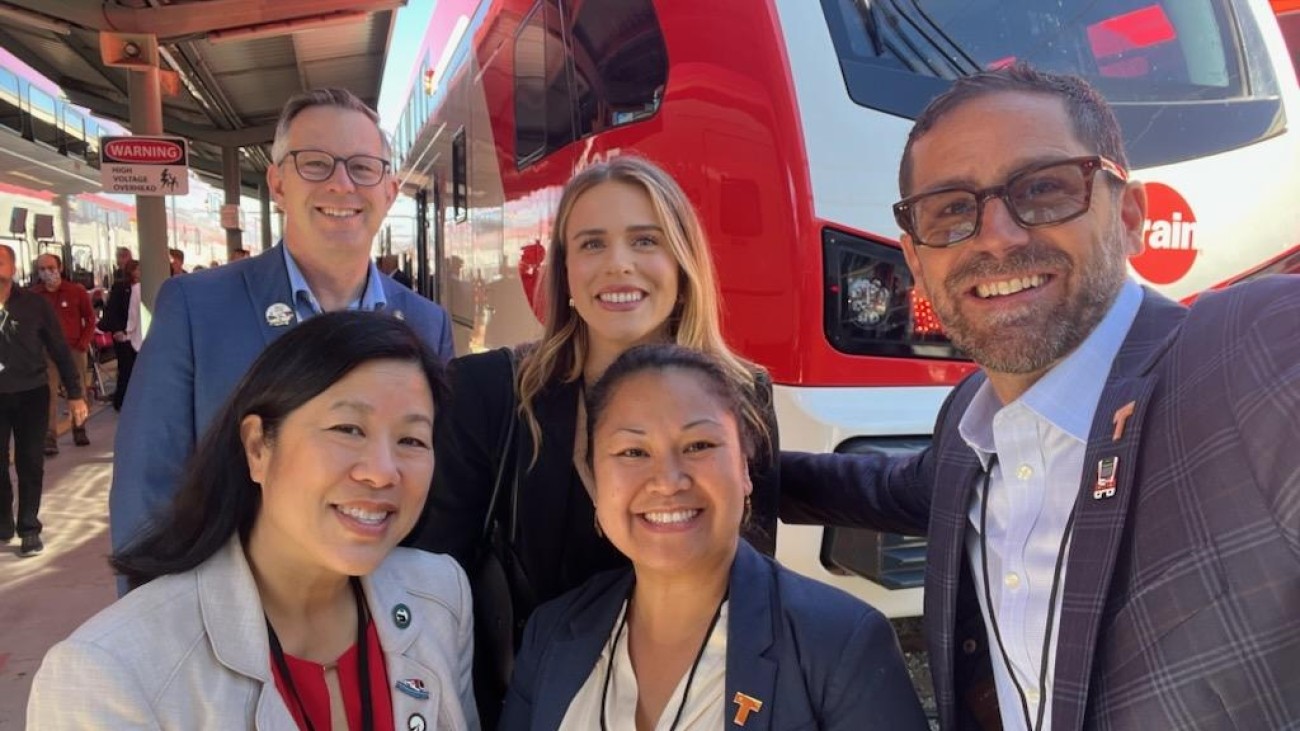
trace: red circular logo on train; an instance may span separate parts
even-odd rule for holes
[[[1143,252],[1130,260],[1135,272],[1153,284],[1171,284],[1186,276],[1198,255],[1195,214],[1188,203],[1175,189],[1160,183],[1147,183],[1148,215],[1143,228]]]

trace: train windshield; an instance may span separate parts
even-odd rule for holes
[[[1080,74],[1105,91],[1113,102],[1235,98],[1248,94],[1233,29],[1223,3],[1212,0],[1179,0],[1167,3],[1126,0],[1057,3],[932,0],[915,5],[915,15],[925,18],[913,26],[931,34],[935,45],[951,44],[965,62],[980,68],[992,68],[1021,60],[1043,70]]]
[[[1237,0],[1002,0],[822,0],[851,96],[860,105],[914,118],[927,101],[959,76],[1024,61],[1041,70],[1080,75],[1098,88],[1115,107],[1138,166],[1166,163],[1234,149],[1284,131],[1285,119],[1273,65],[1249,7]]]

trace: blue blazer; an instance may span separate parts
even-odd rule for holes
[[[928,729],[891,626],[880,613],[846,593],[789,571],[741,541],[730,575],[725,700],[730,728],[734,723],[738,691],[763,702],[760,710],[748,714],[746,730],[841,729],[845,731]],[[629,568],[597,575],[577,589],[539,607],[528,623],[499,728],[503,731],[557,729],[574,697],[589,677],[611,632],[635,576]]]
[[[116,433],[113,479],[110,495],[110,527],[115,551],[127,545],[152,515],[170,503],[184,465],[202,433],[261,351],[290,327],[268,324],[267,309],[277,302],[292,306],[293,298],[281,243],[260,255],[217,268],[167,279],[159,293],[150,330],[137,361]],[[387,312],[399,313],[445,361],[453,355],[450,320],[441,308],[383,275],[375,277],[383,287]]]

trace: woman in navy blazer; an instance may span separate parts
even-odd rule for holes
[[[713,356],[672,345],[646,345],[627,350],[612,364],[590,395],[588,453],[595,479],[597,527],[632,561],[632,568],[604,573],[537,610],[527,627],[500,726],[504,731],[567,729],[691,730],[742,727],[750,729],[927,729],[927,725],[904,666],[893,630],[882,615],[844,592],[790,572],[740,539],[752,489],[745,461],[766,438],[746,426],[743,390]]]

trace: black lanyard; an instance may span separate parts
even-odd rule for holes
[[[683,694],[669,731],[674,731],[681,718],[699,663],[719,620],[723,604],[726,602],[729,592],[725,592],[717,607],[691,666]],[[627,622],[627,616],[630,611],[631,593],[630,589],[622,618],[614,636],[603,684],[600,709],[600,731],[607,731],[606,714],[606,706],[612,671],[615,663],[617,646]]]
[[[360,580],[356,577],[351,577],[350,582],[355,598],[358,625],[357,630],[358,660],[358,682],[361,707],[361,719],[363,731],[373,731],[374,723],[369,668],[368,645],[366,631],[368,620],[363,589]],[[273,627],[267,618],[267,626],[272,656],[281,677],[299,711],[308,731],[315,730],[289,670],[284,652]]]
[[[1040,692],[1036,723],[1031,721],[1026,694],[1019,682],[1001,637],[994,609],[990,587],[987,536],[987,518],[991,475],[998,462],[995,453],[991,458],[982,483],[980,522],[980,541],[983,575],[983,586],[986,604],[993,633],[1009,676],[1018,694],[1028,731],[1040,731],[1048,702],[1046,683],[1049,664],[1057,597],[1059,591],[1066,552],[1076,512],[1072,508],[1063,533],[1055,565],[1041,658],[1038,685]]]

